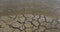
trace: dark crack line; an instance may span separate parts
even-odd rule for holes
[[[38,27],[35,25],[31,22],[30,22],[33,26]]]
[[[17,20],[17,22],[21,24],[25,24],[25,20],[24,22],[21,22]]]
[[[17,29],[21,31],[22,31],[20,28],[12,26],[13,25],[10,25],[8,26],[14,29]]]

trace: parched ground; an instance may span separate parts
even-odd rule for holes
[[[47,16],[42,15],[38,15],[28,14],[22,14],[20,15],[14,15],[4,16],[0,16],[0,32],[60,32],[60,19],[56,18],[52,18]]]
[[[60,0],[0,0],[0,32],[60,32]],[[48,16],[49,16],[49,17],[48,18]]]

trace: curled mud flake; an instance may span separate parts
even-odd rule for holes
[[[17,29],[15,30],[13,31],[15,32],[19,32],[21,31]]]
[[[33,31],[39,28],[34,26],[32,28]]]
[[[17,15],[17,18],[23,17],[23,15]]]
[[[57,23],[60,23],[60,19],[56,20],[59,22]]]
[[[33,19],[31,18],[26,18],[27,23],[28,22],[32,22]]]
[[[17,22],[14,22],[10,24],[15,27],[19,27],[23,25],[24,24],[21,24]]]
[[[39,15],[35,15],[33,18],[34,20],[38,20],[38,19],[40,16]]]
[[[1,19],[6,23],[13,22],[11,21],[15,19],[11,18],[7,17],[9,16],[2,16]]]
[[[15,19],[17,18],[17,15],[9,15],[8,17],[14,20]]]
[[[22,31],[19,27],[15,27],[11,25],[9,25],[10,28],[17,29],[21,31]]]
[[[26,28],[31,28],[33,25],[29,22],[25,22],[25,24],[24,24]]]
[[[47,17],[46,15],[46,22],[52,22],[53,18]]]
[[[28,32],[32,32],[32,29],[28,29],[28,28],[24,31]]]
[[[40,26],[39,29],[40,32],[46,31],[44,30],[47,29],[43,26]]]
[[[58,23],[56,23],[58,22],[54,20],[51,24],[53,29],[54,28],[55,28]]]
[[[17,18],[17,22],[18,21],[22,23],[25,22],[25,17],[19,17],[21,18]]]
[[[60,28],[60,24],[57,24],[56,26],[59,30]]]
[[[25,14],[23,15],[27,18],[33,18],[35,16],[31,14]]]
[[[39,26],[39,25],[38,21],[33,21],[30,23],[34,26]]]
[[[41,16],[39,19],[39,21],[40,23],[45,22],[46,22],[46,17],[45,16]]]
[[[22,31],[25,29],[25,26],[23,25],[19,27]]]
[[[46,25],[46,28],[52,28],[52,24],[50,23],[46,23],[45,27]]]
[[[51,30],[45,30],[45,32],[51,32]]]

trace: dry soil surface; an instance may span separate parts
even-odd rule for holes
[[[14,15],[4,16],[0,16],[0,32],[60,32],[60,19],[58,18],[53,18],[46,16],[42,15],[38,15],[28,14],[22,14],[20,15]]]

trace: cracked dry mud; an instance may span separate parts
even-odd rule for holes
[[[14,15],[4,16],[0,16],[0,32],[60,32],[60,19],[56,18],[52,18],[42,15],[37,15],[29,14],[26,14],[22,15]]]

